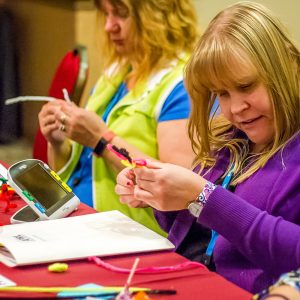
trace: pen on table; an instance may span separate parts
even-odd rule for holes
[[[71,100],[69,96],[68,92],[66,88],[63,88],[62,90],[64,97],[64,98],[67,102],[71,102]]]
[[[173,295],[177,294],[177,291],[174,289],[153,289],[145,292],[147,293],[145,294],[154,295]],[[138,292],[134,292],[133,294],[137,293]]]

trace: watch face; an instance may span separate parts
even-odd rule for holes
[[[188,205],[188,209],[191,214],[196,217],[199,217],[200,213],[201,213],[202,209],[203,208],[199,202],[193,201],[195,202],[192,202]]]

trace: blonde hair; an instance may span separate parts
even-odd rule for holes
[[[180,59],[180,54],[184,52],[189,53],[191,52],[198,36],[197,21],[195,13],[195,9],[190,0],[108,0],[111,5],[115,7],[121,7],[128,10],[128,14],[132,19],[131,35],[130,39],[132,43],[131,47],[132,57],[125,58],[116,52],[108,36],[104,31],[104,27],[105,17],[102,10],[102,0],[95,0],[99,9],[103,40],[102,43],[106,68],[115,62],[126,64],[133,58],[137,66],[134,76],[137,79],[143,79],[149,76],[153,72],[167,66],[173,59]]]
[[[258,3],[240,2],[220,12],[211,22],[198,43],[186,69],[186,86],[192,100],[192,111],[189,124],[189,133],[196,156],[196,162],[201,164],[202,169],[213,166],[216,161],[216,154],[222,149],[227,148],[230,152],[230,165],[227,170],[234,165],[235,178],[233,184],[241,182],[250,176],[260,168],[296,134],[300,127],[300,89],[299,85],[300,61],[300,53],[289,37],[280,21],[266,8]],[[222,115],[209,117],[216,97],[212,91],[216,86],[228,86],[239,83],[239,74],[233,66],[239,66],[240,70],[246,69],[262,83],[267,89],[273,109],[275,132],[274,140],[265,148],[263,152],[256,156],[248,169],[243,174],[243,164],[249,157],[248,141],[246,137],[237,136],[238,130],[228,121]]]

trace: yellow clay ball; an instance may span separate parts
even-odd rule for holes
[[[54,263],[48,266],[48,271],[51,272],[59,273],[66,272],[68,269],[68,264],[64,263]]]

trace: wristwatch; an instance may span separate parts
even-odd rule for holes
[[[112,141],[115,136],[116,136],[114,132],[110,131],[108,131],[104,133],[97,144],[93,151],[93,155],[94,154],[97,156],[101,156],[106,147],[107,144]]]
[[[190,202],[187,207],[189,211],[194,217],[198,218],[203,208],[203,204],[200,202],[196,200],[191,202]]]

